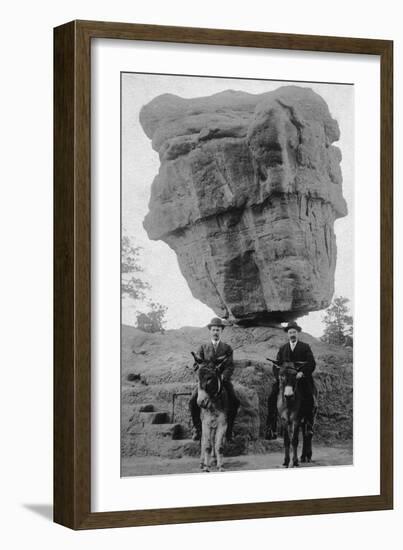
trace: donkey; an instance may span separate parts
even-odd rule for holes
[[[284,363],[280,369],[279,374],[279,390],[277,402],[277,408],[282,424],[284,440],[284,446],[285,454],[283,466],[289,467],[290,461],[290,444],[291,442],[293,453],[293,467],[299,466],[298,456],[297,452],[298,448],[299,430],[302,429],[303,443],[301,458],[301,462],[311,462],[312,456],[312,446],[313,424],[317,408],[317,393],[315,385],[313,388],[313,400],[308,396],[305,386],[305,379],[296,377],[299,370],[296,363]]]
[[[198,374],[198,393],[197,402],[201,409],[201,419],[202,427],[200,466],[203,471],[209,472],[211,465],[211,459],[215,456],[217,463],[217,467],[219,471],[224,471],[223,464],[223,452],[227,427],[228,405],[228,397],[222,379],[222,372],[227,358],[226,356],[217,358],[216,363],[212,362],[207,362],[199,358],[192,352],[195,362],[194,367]]]

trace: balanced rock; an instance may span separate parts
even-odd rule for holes
[[[342,193],[341,152],[333,143],[340,137],[337,121],[332,118],[325,100],[310,89],[296,86],[285,86],[267,93],[256,95],[230,90],[203,98],[185,99],[169,94],[159,96],[143,107],[140,114],[140,122],[153,147],[159,154],[161,165],[152,185],[149,211],[143,223],[150,239],[164,241],[176,252],[180,268],[194,296],[214,310],[216,314],[241,324],[271,324],[296,318],[309,312],[327,307],[333,297],[336,260],[336,244],[333,226],[335,219],[348,213]]]

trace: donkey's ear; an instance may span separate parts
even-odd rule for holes
[[[199,358],[192,350],[191,354],[193,357],[196,363],[201,364],[203,362],[201,358]]]

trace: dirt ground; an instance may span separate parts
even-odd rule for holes
[[[152,456],[142,457],[134,457],[122,458],[122,477],[135,476],[176,474],[191,473],[200,473],[199,458],[184,457],[179,459],[169,459]],[[224,460],[224,467],[226,471],[245,471],[252,470],[282,468],[283,456],[283,452],[272,452],[265,454],[245,455],[234,457],[226,457]],[[331,466],[340,465],[353,465],[353,456],[352,443],[342,445],[332,446],[316,445],[313,450],[314,454],[312,462],[305,464],[300,464],[299,468]],[[213,467],[211,471],[216,471]]]

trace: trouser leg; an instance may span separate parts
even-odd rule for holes
[[[197,403],[197,397],[198,393],[196,388],[193,392],[191,397],[189,401],[189,408],[192,420],[193,425],[195,430],[195,436],[200,438],[201,432],[201,427],[200,408]]]
[[[301,379],[303,390],[303,416],[305,419],[306,423],[312,427],[314,418],[314,410],[315,406],[314,397],[315,389],[314,382],[312,377],[306,377]]]
[[[224,386],[226,390],[228,399],[228,404],[227,427],[226,438],[231,441],[232,435],[233,427],[238,410],[240,405],[240,402],[236,394],[231,381],[226,380],[228,381],[224,381]]]
[[[266,433],[269,438],[274,438],[277,434],[277,420],[278,416],[277,407],[277,400],[279,388],[279,383],[277,379],[273,384],[268,400],[268,411],[267,420]]]

